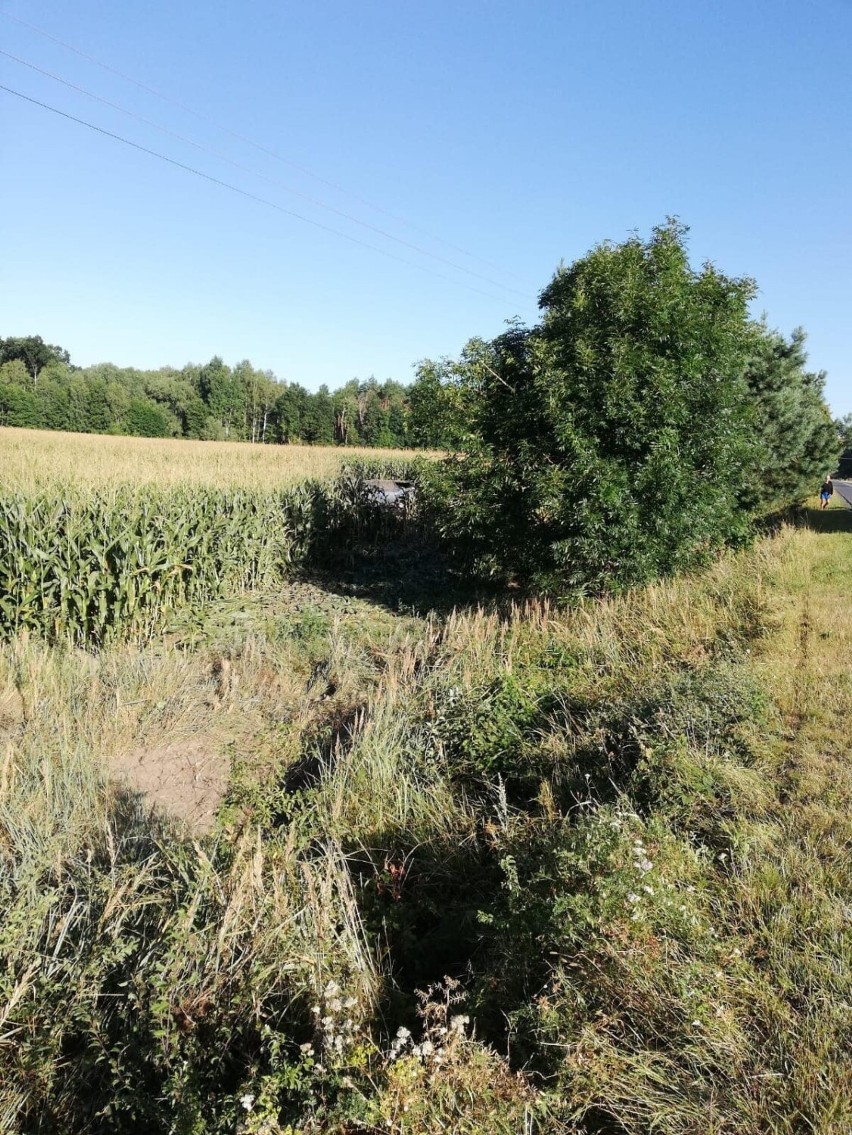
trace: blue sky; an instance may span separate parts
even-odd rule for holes
[[[469,336],[495,336],[509,317],[536,320],[536,297],[561,259],[570,262],[603,238],[618,240],[676,215],[689,225],[692,260],[710,259],[727,274],[754,276],[761,290],[754,309],[785,333],[802,324],[808,332],[811,367],[828,371],[827,398],[837,414],[852,411],[849,333],[852,292],[852,80],[852,4],[841,2],[622,0],[387,2],[302,1],[109,3],[105,0],[0,0],[0,48],[172,132],[168,134],[0,55],[0,83],[271,202],[251,200],[0,91],[4,175],[0,181],[0,335],[37,333],[66,347],[81,366],[101,360],[140,367],[242,357],[311,388],[371,376],[411,381],[417,359],[457,354]]]

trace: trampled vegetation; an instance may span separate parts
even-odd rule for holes
[[[542,324],[468,346],[459,361],[422,365],[416,389],[437,443],[459,452],[445,461],[363,466],[299,485],[265,482],[248,456],[243,486],[217,470],[213,447],[207,472],[153,488],[145,474],[66,485],[48,476],[5,486],[0,507],[0,1128],[42,1135],[127,1131],[270,1135],[563,1132],[567,1135],[845,1135],[851,1128],[852,774],[848,760],[852,623],[846,591],[852,534],[847,512],[794,509],[835,462],[841,445],[801,346],[747,319],[748,283],[688,267],[681,228],[669,223],[644,242],[602,247],[557,276],[542,296]],[[133,776],[142,763],[179,761],[198,779],[197,754],[215,754],[230,772],[202,826],[191,808]],[[364,491],[365,475],[414,478],[417,498],[397,509]]]

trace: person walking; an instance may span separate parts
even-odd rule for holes
[[[834,486],[830,475],[827,475],[819,493],[821,503],[820,507],[823,511],[827,506],[830,499],[834,492]]]

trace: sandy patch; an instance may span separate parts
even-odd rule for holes
[[[0,691],[0,730],[11,732],[16,729],[23,723],[25,716],[25,705],[22,696],[14,687]]]
[[[202,736],[175,741],[158,747],[138,747],[116,756],[109,762],[113,775],[134,790],[143,793],[147,801],[184,820],[195,832],[203,833],[212,827],[217,809],[225,794],[229,771],[229,760],[211,739]]]

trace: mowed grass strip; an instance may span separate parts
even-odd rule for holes
[[[417,451],[298,445],[251,445],[247,443],[104,436],[1,427],[0,432],[0,467],[4,488],[27,492],[58,484],[69,487],[107,488],[130,484],[167,486],[176,485],[196,485],[214,488],[241,488],[264,491],[275,490],[313,479],[330,479],[337,475],[345,463],[354,460],[375,460],[387,463],[405,463],[418,455]]]

